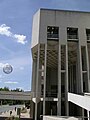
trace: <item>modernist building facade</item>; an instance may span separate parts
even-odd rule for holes
[[[35,120],[38,120],[40,117],[40,115],[46,115],[73,116],[83,116],[81,115],[87,116],[86,112],[87,111],[82,108],[68,101],[68,92],[73,93],[80,95],[81,95],[85,92],[90,92],[90,39],[90,13],[88,12],[70,11],[58,10],[40,9],[34,16],[33,20],[32,39],[32,47],[31,45],[33,62],[32,77],[32,94],[31,115],[35,116]]]

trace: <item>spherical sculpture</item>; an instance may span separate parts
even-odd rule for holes
[[[3,67],[3,72],[7,74],[11,73],[13,70],[12,66],[8,64]]]

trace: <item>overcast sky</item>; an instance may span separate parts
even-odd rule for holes
[[[32,62],[30,46],[31,44],[31,39],[32,23],[32,19],[35,12],[40,8],[44,8],[70,10],[71,10],[90,11],[90,0],[0,0],[0,87],[8,86],[10,89],[20,88],[26,90],[30,90],[31,88],[31,76]],[[13,66],[13,72],[7,75],[2,71],[2,67],[6,64],[9,64]]]

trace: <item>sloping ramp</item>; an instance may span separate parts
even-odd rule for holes
[[[84,95],[79,95],[71,93],[68,93],[68,101],[69,101],[87,110],[90,111],[90,96],[85,95],[83,96]]]

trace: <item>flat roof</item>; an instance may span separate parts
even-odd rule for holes
[[[45,10],[52,11],[56,11],[67,12],[71,12],[84,13],[90,13],[90,11],[85,11],[73,10],[66,10],[58,9],[54,9],[44,8],[40,8],[40,10]]]

